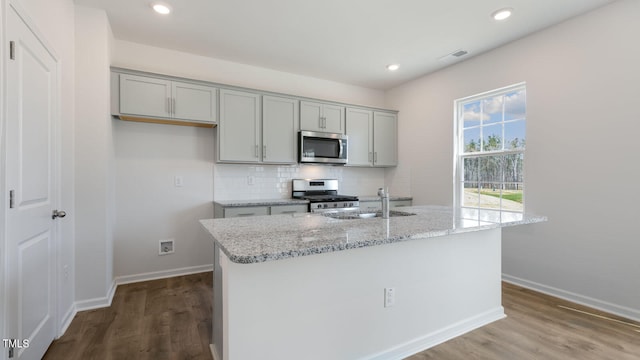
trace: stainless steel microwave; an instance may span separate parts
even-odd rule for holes
[[[347,135],[334,133],[329,133],[305,131],[300,131],[299,136],[299,163],[315,163],[322,164],[343,165],[347,163],[347,153],[348,139]]]

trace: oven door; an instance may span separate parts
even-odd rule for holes
[[[342,134],[327,133],[304,131],[300,131],[299,144],[300,153],[299,162],[304,163],[347,164],[347,136]]]

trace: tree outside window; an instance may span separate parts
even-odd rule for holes
[[[456,114],[456,188],[454,194],[457,204],[463,207],[481,209],[494,209],[503,211],[524,212],[524,157],[525,151],[526,89],[524,83],[496,90],[455,101]]]

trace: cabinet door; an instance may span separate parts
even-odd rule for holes
[[[242,92],[232,90],[222,89],[220,92],[220,114],[218,130],[219,158],[220,161],[240,162],[260,162],[259,138],[260,130],[260,95],[252,93]]]
[[[120,113],[144,116],[161,117],[171,117],[169,109],[171,98],[171,82],[167,80],[141,76],[125,74],[120,74]]]
[[[346,108],[346,133],[348,137],[348,166],[371,166],[373,163],[373,112],[360,109]]]
[[[300,129],[308,131],[324,131],[322,127],[323,123],[322,114],[322,104],[313,102],[301,101],[300,104]]]
[[[374,127],[374,166],[397,166],[397,114],[374,112],[374,117],[373,121]]]
[[[216,94],[217,89],[213,87],[179,82],[172,82],[172,89],[173,100],[172,109],[173,117],[179,119],[188,120],[211,123],[215,123],[217,114]]]
[[[338,133],[344,134],[345,130],[345,107],[333,105],[325,104],[323,106],[322,118],[323,117],[323,132]]]
[[[297,147],[297,125],[299,117],[298,100],[287,98],[267,96],[262,96],[263,106],[262,126],[263,132],[262,145],[262,158],[263,162],[278,163],[297,163],[296,151]]]

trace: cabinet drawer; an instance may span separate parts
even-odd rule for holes
[[[308,212],[308,205],[280,205],[278,206],[272,206],[271,209],[271,215],[283,214],[300,213],[304,213]]]
[[[389,205],[391,209],[392,208],[403,207],[408,206],[412,206],[412,201],[410,200],[393,200],[395,201],[390,201]]]
[[[244,216],[248,216],[269,215],[269,207],[265,206],[260,206],[258,207],[239,207],[225,208],[224,213],[224,218],[239,217]]]
[[[381,201],[372,201],[362,202],[361,200],[360,205],[360,211],[380,211],[381,209]]]

